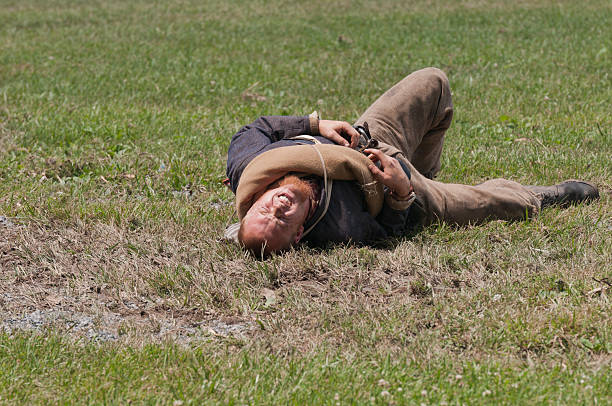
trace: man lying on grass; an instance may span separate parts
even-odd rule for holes
[[[239,130],[233,137],[228,151],[227,172],[230,186],[236,196],[240,222],[226,229],[226,237],[236,240],[253,252],[266,254],[287,249],[303,240],[315,245],[349,241],[364,243],[405,234],[411,230],[438,221],[461,225],[495,219],[520,220],[536,214],[541,208],[555,204],[564,205],[595,199],[599,196],[596,186],[580,181],[567,181],[554,186],[523,186],[510,180],[494,179],[475,186],[442,183],[432,180],[439,170],[444,135],[451,123],[453,112],[449,83],[444,73],[436,68],[428,68],[410,74],[382,95],[358,120],[355,127],[342,121],[319,120],[316,113],[300,117],[269,116],[261,118]]]

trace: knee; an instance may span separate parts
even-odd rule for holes
[[[423,74],[434,76],[440,78],[447,80],[446,74],[440,69],[436,67],[426,67],[416,72],[423,72]]]
[[[452,118],[452,109],[453,107],[451,91],[449,81],[445,73],[440,69],[433,67],[428,67],[419,71],[421,76],[419,79],[423,82],[423,85],[430,89],[432,96],[436,97],[438,109],[436,111],[446,116],[440,118],[440,120],[449,122],[445,125],[450,127],[450,122]],[[440,106],[444,107],[440,111]]]
[[[428,67],[416,72],[422,73],[423,79],[440,86],[443,89],[450,89],[449,82],[448,78],[444,72],[438,68],[434,67]]]

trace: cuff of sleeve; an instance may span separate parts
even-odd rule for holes
[[[416,197],[415,193],[413,191],[409,196],[407,200],[399,200],[395,198],[392,194],[386,194],[385,199],[386,204],[393,210],[405,210],[409,208],[414,201]]]
[[[309,117],[310,129],[310,135],[315,136],[315,135],[319,135],[319,115],[317,111],[313,111],[308,117]]]

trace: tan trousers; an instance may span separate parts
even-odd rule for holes
[[[416,203],[412,210],[419,211],[418,222],[425,225],[440,221],[456,224],[476,223],[491,219],[522,220],[539,212],[540,202],[536,196],[518,183],[503,179],[490,180],[475,186],[456,184],[447,184],[431,180],[440,170],[440,160],[445,132],[451,124],[453,111],[449,82],[445,74],[437,68],[427,68],[410,74],[387,91],[366,110],[355,124],[361,125],[367,120],[372,137],[384,143],[380,148],[387,154],[403,161],[410,169],[412,173],[411,181],[417,197]]]

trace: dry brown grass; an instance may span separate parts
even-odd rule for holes
[[[610,277],[610,234],[602,232],[602,220],[610,230],[610,198],[606,196],[597,205],[552,212],[544,221],[536,220],[530,224],[497,222],[480,227],[430,229],[412,239],[391,244],[388,249],[339,246],[323,251],[302,249],[260,262],[225,242],[200,239],[207,235],[219,235],[221,231],[203,223],[187,225],[166,221],[148,226],[131,219],[120,225],[81,221],[41,223],[30,221],[1,229],[0,266],[4,269],[0,281],[3,318],[19,319],[38,311],[60,320],[44,322],[78,337],[91,332],[77,329],[71,332],[69,314],[93,318],[97,331],[124,342],[135,344],[177,337],[179,342],[196,342],[216,336],[239,345],[263,346],[276,353],[309,352],[323,345],[340,348],[349,353],[365,348],[404,353],[408,345],[415,360],[446,355],[479,359],[483,357],[529,359],[540,357],[553,363],[553,354],[579,351],[582,337],[598,336],[597,325],[607,332],[610,289],[599,279]],[[606,352],[596,351],[590,361],[607,358]],[[566,247],[569,233],[575,247]]]

